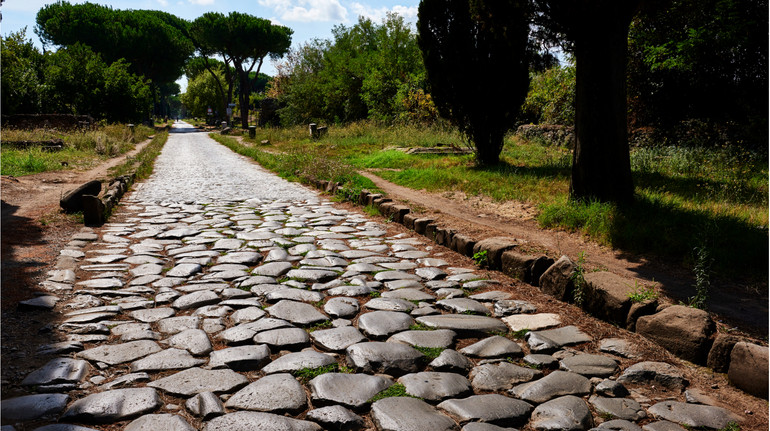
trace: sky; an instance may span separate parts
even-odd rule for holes
[[[205,13],[212,11],[226,13],[237,11],[268,19],[273,22],[293,29],[292,46],[295,47],[316,38],[325,39],[331,38],[333,27],[340,24],[348,26],[355,24],[360,16],[368,17],[377,22],[381,21],[389,11],[396,12],[411,23],[416,23],[419,0],[214,0],[125,0],[107,1],[91,0],[90,2],[110,6],[116,9],[145,9],[166,11],[186,20],[193,20]],[[37,10],[47,4],[56,2],[52,0],[5,0],[0,7],[2,18],[0,25],[0,34],[5,35],[27,27],[27,38],[31,38],[37,45],[41,46],[39,39],[33,32]],[[275,66],[268,60],[263,67],[263,72],[269,75],[275,75]],[[70,3],[83,3],[84,1],[70,0]],[[187,84],[183,79],[180,83],[185,88]]]

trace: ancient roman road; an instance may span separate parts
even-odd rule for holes
[[[509,430],[519,426],[537,430],[640,429],[656,431],[682,429],[673,422],[719,429],[738,417],[723,408],[686,402],[684,370],[665,363],[640,361],[628,340],[595,338],[556,314],[539,312],[533,303],[518,299],[514,283],[488,279],[471,264],[456,266],[448,251],[437,252],[424,237],[402,232],[335,205],[306,188],[283,181],[214,142],[203,133],[173,133],[157,162],[154,174],[128,195],[108,225],[76,233],[42,287],[50,293],[26,302],[25,306],[59,317],[52,330],[61,341],[39,348],[47,363],[16,382],[3,382],[19,395],[2,400],[3,430],[252,430]],[[393,396],[372,400],[381,392]]]

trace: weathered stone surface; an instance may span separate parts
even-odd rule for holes
[[[171,414],[155,414],[153,415],[145,415],[133,421],[125,427],[124,431],[154,431],[158,430],[171,431],[195,431],[195,429],[186,421],[180,416]]]
[[[533,331],[549,328],[560,325],[562,320],[558,314],[548,313],[540,313],[538,314],[518,314],[512,315],[502,318],[502,321],[506,323],[512,332],[521,331],[527,329]]]
[[[493,310],[494,317],[502,317],[515,314],[531,314],[536,312],[537,308],[532,304],[526,301],[516,300],[500,300],[495,302]]]
[[[665,401],[656,404],[648,409],[649,413],[658,418],[695,428],[700,427],[704,427],[710,429],[720,429],[726,427],[729,422],[741,422],[741,418],[726,409],[719,407],[691,404],[674,401]]]
[[[279,261],[275,262],[266,263],[252,270],[252,274],[256,275],[272,277],[280,277],[289,272],[292,268],[292,263]]]
[[[607,398],[594,395],[589,398],[589,403],[591,403],[599,414],[608,414],[615,418],[633,421],[637,421],[646,417],[646,413],[639,403],[634,400],[626,398]]]
[[[224,405],[219,397],[215,394],[211,392],[202,392],[192,397],[185,403],[185,407],[194,415],[200,417],[204,420],[208,420],[214,417],[224,415],[225,411]]]
[[[430,402],[437,402],[449,398],[462,397],[473,394],[470,382],[465,377],[455,373],[439,372],[419,372],[405,375],[399,378],[397,382],[404,385],[408,394],[421,398]]]
[[[374,342],[365,342],[351,346],[346,349],[347,359],[348,366],[353,367],[357,372],[372,373],[381,373],[393,375],[401,375],[406,373],[419,371],[422,365],[424,355],[410,346],[398,343]]]
[[[383,292],[382,295],[383,298],[396,298],[403,299],[409,301],[420,301],[431,302],[437,299],[433,296],[419,289],[415,288],[403,288],[395,290]]]
[[[436,305],[444,309],[454,313],[470,313],[484,315],[490,314],[490,310],[481,303],[475,300],[467,298],[452,298],[450,299],[445,299],[437,301]]]
[[[286,275],[286,277],[306,282],[315,283],[321,283],[333,280],[339,275],[336,272],[327,270],[313,269],[291,269]]]
[[[732,350],[730,363],[728,373],[728,377],[733,385],[755,396],[766,399],[768,398],[768,347],[744,342],[740,342],[735,344]]]
[[[283,355],[262,368],[262,371],[267,374],[293,372],[302,369],[314,369],[330,365],[336,363],[336,359],[332,356],[314,351],[310,350],[308,351],[296,352]]]
[[[115,365],[132,361],[160,351],[161,349],[156,342],[148,340],[142,340],[114,345],[103,345],[77,353],[77,356],[90,361],[99,362],[103,362],[110,365]]]
[[[151,388],[131,388],[112,390],[93,394],[73,402],[62,416],[62,420],[77,420],[92,423],[109,423],[132,418],[153,411],[162,405],[160,398],[155,390]]]
[[[21,383],[24,386],[38,386],[53,385],[69,383],[77,383],[83,380],[89,371],[90,367],[86,361],[67,358],[57,358],[50,361],[40,368],[29,374]]]
[[[209,367],[213,369],[222,368],[229,368],[238,371],[251,371],[260,369],[269,362],[270,351],[266,345],[249,345],[227,348],[211,352],[209,362]]]
[[[196,356],[208,354],[212,349],[212,345],[206,332],[200,329],[188,329],[177,334],[169,338],[164,342],[170,346],[186,350]]]
[[[385,377],[360,374],[326,373],[312,379],[309,384],[314,405],[338,404],[355,409],[361,408],[375,395],[391,386],[395,382]]]
[[[365,334],[371,337],[380,338],[388,336],[392,334],[406,330],[414,323],[414,319],[405,313],[389,311],[375,311],[360,315],[358,321],[359,329]]]
[[[591,337],[584,333],[574,326],[568,326],[560,328],[540,331],[535,331],[527,333],[527,341],[532,352],[551,352],[557,350],[566,345],[578,344],[591,341]]]
[[[460,353],[454,350],[447,349],[442,351],[438,357],[429,363],[429,365],[433,370],[438,371],[456,372],[464,374],[468,372],[474,364],[471,361]]]
[[[542,292],[550,295],[560,300],[570,299],[573,293],[574,285],[572,280],[572,276],[575,270],[575,264],[566,256],[562,256],[549,268],[541,276],[538,284]]]
[[[246,377],[231,370],[206,370],[199,368],[191,368],[154,381],[148,384],[149,387],[156,388],[173,395],[190,396],[202,392],[229,393],[249,383]]]
[[[675,367],[666,363],[645,361],[633,365],[625,369],[617,381],[623,384],[641,384],[656,383],[670,389],[681,389],[687,385],[687,381],[679,370]]]
[[[627,340],[616,338],[609,338],[607,339],[603,339],[600,344],[599,349],[602,352],[608,353],[626,358],[632,358],[636,356],[636,350]]]
[[[585,377],[578,374],[561,371],[555,371],[542,378],[535,381],[516,386],[509,393],[523,400],[535,403],[543,403],[549,400],[565,395],[577,395],[581,396],[590,393],[592,388],[590,381]]]
[[[312,410],[307,413],[306,419],[320,424],[324,429],[333,430],[346,430],[353,431],[363,429],[365,424],[364,419],[354,413],[348,409],[338,405],[325,407]]]
[[[276,302],[282,300],[291,300],[295,301],[313,303],[321,301],[324,297],[322,293],[314,291],[309,291],[298,288],[285,288],[273,291],[266,294],[265,299],[268,302]]]
[[[462,399],[454,399],[445,401],[438,405],[439,408],[459,418],[460,423],[466,423],[470,421],[486,422],[503,426],[513,426],[525,423],[533,408],[529,403],[523,401],[510,398],[497,394],[490,394],[486,395],[476,395]]]
[[[521,347],[513,341],[501,336],[498,335],[486,338],[473,344],[461,349],[460,353],[469,356],[484,358],[519,357],[523,355]]]
[[[186,278],[191,276],[201,271],[202,270],[202,266],[198,264],[190,263],[182,263],[184,264],[179,264],[174,267],[166,273],[166,277],[175,277]]]
[[[448,348],[454,344],[455,332],[450,330],[434,330],[430,331],[410,330],[408,331],[400,332],[388,338],[387,342],[396,342],[414,346],[433,348]]]
[[[161,333],[168,334],[175,334],[188,329],[194,329],[198,328],[201,322],[201,318],[197,316],[179,316],[163,319],[157,322],[158,329]]]
[[[479,241],[473,246],[473,254],[486,250],[488,265],[493,269],[498,269],[502,267],[502,257],[503,253],[516,247],[519,244],[515,238],[505,237],[492,237]]]
[[[685,431],[685,428],[674,423],[669,421],[658,421],[650,423],[641,428],[644,431]]]
[[[534,366],[538,368],[549,369],[558,367],[558,360],[551,355],[539,354],[530,354],[523,357],[522,360],[526,364]]]
[[[356,315],[359,310],[359,304],[356,299],[347,297],[337,297],[329,299],[324,305],[324,311],[331,316],[336,317],[351,317]]]
[[[536,378],[542,377],[542,372],[538,370],[518,366],[508,362],[498,362],[479,365],[473,368],[470,374],[471,381],[474,389],[478,390],[493,391],[508,390],[521,383],[528,382]]]
[[[0,415],[4,421],[12,421],[16,422],[27,421],[49,416],[56,415],[65,408],[70,397],[65,394],[35,394],[2,400],[0,403]]]
[[[418,317],[417,321],[430,327],[441,329],[449,329],[454,331],[461,336],[469,336],[501,331],[507,331],[507,327],[501,320],[485,316],[458,314],[446,314],[444,315],[426,316]]]
[[[431,430],[440,431],[459,430],[457,424],[450,418],[440,413],[424,401],[418,399],[406,397],[393,397],[380,400],[372,404],[371,411],[373,420],[378,430],[383,431],[416,431]]]
[[[608,377],[619,371],[619,367],[617,362],[611,358],[602,355],[584,354],[580,354],[562,359],[560,363],[561,369],[567,371],[583,375],[589,377]]]
[[[161,308],[156,308],[136,310],[129,313],[132,318],[141,322],[150,323],[158,321],[175,315],[175,311],[173,308],[163,307]]]
[[[601,395],[605,395],[612,398],[619,398],[628,396],[630,394],[628,390],[620,383],[614,380],[606,379],[596,385],[594,389],[597,394]]]
[[[176,309],[182,310],[201,307],[207,305],[214,304],[220,301],[220,299],[217,294],[210,290],[203,290],[184,295],[178,298],[172,303],[172,307]]]
[[[324,315],[315,307],[309,304],[305,303],[288,300],[282,300],[265,310],[272,316],[276,318],[285,320],[295,324],[306,325],[325,321],[329,318]]]
[[[621,419],[616,419],[601,423],[598,427],[593,428],[589,431],[600,431],[604,430],[621,431],[644,431],[641,427],[630,421]]]
[[[188,351],[174,348],[170,348],[157,353],[152,354],[148,356],[133,362],[130,367],[132,372],[145,371],[157,371],[188,368],[204,364],[206,360],[193,358]]]
[[[415,308],[415,304],[406,300],[395,298],[372,298],[364,304],[364,307],[374,310],[408,312]]]
[[[367,339],[354,326],[344,326],[336,328],[324,330],[317,330],[310,333],[313,343],[321,349],[334,352],[344,350],[348,347],[361,342]]]
[[[547,402],[538,406],[532,413],[530,425],[536,430],[557,430],[572,431],[585,430],[593,426],[593,421],[591,413],[585,402],[581,399],[574,396],[568,395]]]
[[[641,317],[637,320],[636,331],[640,334],[651,339],[679,357],[698,364],[705,364],[711,344],[710,336],[715,332],[715,325],[706,311],[686,306],[675,305],[666,308],[657,314]]]
[[[54,308],[59,299],[57,296],[47,295],[37,297],[27,300],[19,302],[19,309],[31,309],[50,310]]]
[[[280,349],[293,349],[307,345],[310,341],[308,333],[304,330],[300,328],[281,328],[258,333],[254,336],[253,341],[258,344],[265,344]]]
[[[46,425],[42,427],[37,428],[33,431],[99,431],[93,428],[74,425],[64,424],[52,424],[50,425]],[[0,428],[0,430],[5,431],[17,431],[11,426],[4,426]]]
[[[634,285],[632,281],[612,273],[600,271],[598,272],[589,272],[584,275],[585,283],[585,299],[583,307],[592,314],[604,320],[624,326],[632,303],[628,294],[634,291]]]
[[[305,409],[307,405],[307,399],[304,389],[291,374],[285,373],[267,375],[250,384],[236,393],[225,403],[225,407],[239,409],[272,412],[286,412],[297,413]]]
[[[220,416],[206,423],[203,429],[205,431],[252,431],[256,430],[263,431],[321,431],[322,427],[312,422],[294,419],[279,415],[270,413],[245,411],[241,411]]]
[[[722,333],[717,333],[708,355],[706,365],[716,372],[725,373],[728,371],[730,363],[730,355],[735,344],[743,340],[741,337]]]

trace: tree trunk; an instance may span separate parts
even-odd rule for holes
[[[573,158],[570,198],[582,200],[595,199],[601,201],[622,203],[632,201],[634,192],[631,175],[627,128],[626,73],[627,53],[627,38],[631,15],[621,6],[617,8],[610,6],[604,10],[584,14],[582,22],[576,25],[574,36],[576,60],[576,105],[575,132],[576,140]]]

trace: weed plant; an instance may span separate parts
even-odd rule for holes
[[[573,297],[574,303],[581,308],[584,302],[586,293],[585,290],[585,286],[586,282],[584,277],[585,273],[585,252],[581,251],[578,255],[577,262],[575,262],[575,268],[572,274],[571,279],[573,283]]]

